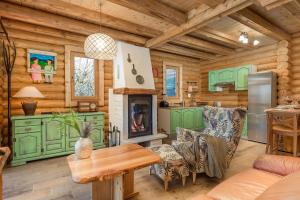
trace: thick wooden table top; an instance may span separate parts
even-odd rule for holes
[[[145,167],[150,165],[156,163],[160,162],[160,157],[156,154],[149,150],[139,145],[135,144],[127,144],[116,147],[112,147],[93,151],[91,158],[79,160],[76,158],[74,154],[67,157],[67,159],[71,172],[73,181],[77,183],[86,183],[97,180],[103,180],[112,178],[115,176],[123,174],[129,171]]]
[[[296,115],[300,114],[300,109],[288,108],[290,109],[275,108],[269,108],[271,109],[266,109],[265,112],[268,113],[283,113],[298,114]]]

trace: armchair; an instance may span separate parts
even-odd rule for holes
[[[173,146],[176,150],[184,159],[190,171],[193,175],[193,182],[195,182],[197,172],[198,173],[206,173],[208,176],[213,177],[222,178],[224,174],[225,169],[228,168],[239,142],[246,113],[246,110],[241,108],[225,108],[205,106],[203,112],[205,125],[205,129],[203,131],[199,132],[181,128],[177,128],[177,140],[172,143]]]

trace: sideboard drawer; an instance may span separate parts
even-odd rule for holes
[[[86,120],[87,122],[92,121],[92,122],[95,121],[104,121],[104,116],[102,115],[96,115],[92,116],[86,116]]]
[[[15,126],[28,126],[37,125],[41,125],[41,119],[26,119],[24,120],[15,120]]]
[[[22,134],[34,132],[40,132],[41,130],[41,126],[26,126],[24,127],[15,127],[15,133],[18,134]]]

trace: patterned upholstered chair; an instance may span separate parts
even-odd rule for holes
[[[193,182],[195,183],[197,173],[205,173],[209,176],[212,176],[222,178],[224,171],[218,171],[218,168],[223,169],[228,168],[231,160],[235,152],[239,142],[246,113],[246,110],[241,108],[228,108],[205,106],[203,112],[205,125],[205,129],[203,131],[199,132],[181,128],[177,128],[177,140],[173,141],[172,145],[180,155],[184,157],[190,172],[193,174]],[[224,158],[222,163],[214,162],[221,166],[215,166],[212,173],[210,164],[214,158],[209,157],[208,149],[209,147],[207,140],[215,142],[214,151],[220,154],[217,158]]]
[[[150,168],[150,174],[155,174],[159,176],[164,182],[165,191],[166,190],[168,190],[168,182],[174,179],[181,179],[182,181],[182,185],[184,186],[186,181],[186,177],[189,176],[189,171],[186,165],[182,156],[178,154],[172,146],[167,144],[162,145],[149,148],[156,153],[161,157],[161,163],[152,165]]]

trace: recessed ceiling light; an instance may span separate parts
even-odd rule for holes
[[[260,42],[259,40],[254,40],[253,43],[254,46],[256,46],[261,43]]]

